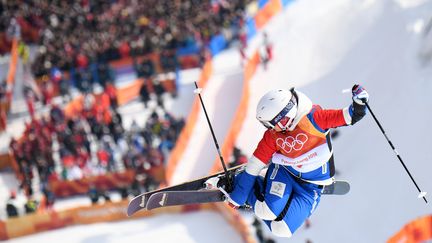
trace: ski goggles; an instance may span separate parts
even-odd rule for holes
[[[287,105],[283,108],[281,112],[275,116],[272,120],[268,121],[261,121],[261,122],[266,128],[273,129],[277,124],[282,130],[286,130],[289,125],[291,124],[295,117],[297,112],[296,103],[297,105],[296,93],[295,95],[294,90],[290,90],[293,94],[290,100]]]

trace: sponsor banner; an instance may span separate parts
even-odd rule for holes
[[[140,218],[164,214],[175,214],[193,212],[200,210],[211,210],[221,213],[225,220],[232,225],[235,230],[241,235],[245,242],[250,243],[255,242],[253,237],[249,233],[247,224],[242,219],[239,213],[222,203],[213,203],[178,206],[160,208],[150,211],[141,210],[135,214],[130,218],[126,216],[126,212],[128,201],[125,200],[120,202],[111,202],[89,206],[85,206],[58,212],[53,211],[36,213],[6,220],[7,221],[0,221],[0,240],[4,240],[61,228],[74,225],[90,224],[94,223],[115,221]]]
[[[133,181],[135,176],[135,172],[133,170],[129,170],[121,173],[109,173],[104,175],[86,178],[80,180],[70,181],[57,181],[59,180],[50,181],[50,186],[54,194],[58,197],[65,197],[80,194],[86,194],[89,190],[90,185],[94,185],[97,189],[107,190],[129,186]]]
[[[117,202],[109,202],[102,204],[98,204],[90,206],[85,206],[58,212],[52,211],[40,212],[6,220],[7,221],[0,221],[0,240],[4,240],[42,232],[61,228],[73,225],[90,224],[92,223],[107,222],[145,217],[162,214],[166,214],[181,213],[199,210],[214,210],[208,205],[196,205],[193,207],[180,206],[161,208],[150,211],[141,210],[135,214],[130,218],[126,216],[126,211],[128,203],[128,200]]]
[[[135,177],[135,170],[126,170],[125,172],[113,173],[109,173],[102,175],[92,177],[84,178],[80,180],[68,181],[64,181],[54,180],[49,182],[52,190],[54,194],[58,197],[65,197],[80,194],[85,194],[89,192],[90,185],[94,185],[97,188],[103,190],[108,190],[120,188],[127,187],[131,185]],[[156,181],[165,181],[165,169],[163,165],[152,167],[147,173],[151,175]]]

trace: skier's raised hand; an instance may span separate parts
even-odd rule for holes
[[[360,85],[358,84],[356,84],[352,87],[352,91],[353,101],[357,103],[357,104],[364,105],[368,102],[369,98],[369,95],[367,91]]]

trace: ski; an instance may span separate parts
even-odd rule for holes
[[[166,191],[156,192],[151,195],[148,200],[146,205],[146,209],[149,210],[169,206],[183,205],[203,203],[217,202],[221,202],[225,200],[225,195],[221,191],[217,190],[200,190],[196,191],[192,190],[186,191]],[[333,184],[324,187],[322,191],[322,195],[344,195],[348,193],[350,189],[350,184],[346,181],[341,181],[337,180]]]
[[[221,202],[225,200],[225,197],[221,191],[217,190],[203,190],[201,191],[165,191],[152,194],[148,200],[146,207],[147,210],[151,210],[157,208],[169,206],[181,205],[196,204],[200,203]]]
[[[225,178],[225,172],[223,171],[207,176],[194,180],[186,182],[176,185],[156,190],[144,193],[137,196],[132,199],[129,203],[127,210],[127,216],[131,216],[138,211],[146,208],[147,202],[151,195],[161,192],[168,191],[195,191],[206,188],[205,187],[204,183],[210,178],[218,176],[221,178],[222,183]],[[245,165],[238,165],[227,170],[231,174],[235,174],[243,171]]]

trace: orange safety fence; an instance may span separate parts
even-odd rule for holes
[[[6,223],[2,221],[0,221],[0,240],[7,240],[8,238],[8,234],[6,226]]]
[[[387,243],[416,243],[427,242],[432,241],[432,215],[428,215],[417,219],[407,224],[397,233],[388,240]]]
[[[9,154],[7,153],[5,154],[0,154],[0,170],[2,170],[6,168],[11,166],[11,158]]]
[[[233,119],[228,133],[223,143],[221,151],[223,158],[229,158],[233,151],[237,137],[242,127],[245,118],[247,114],[249,102],[249,83],[255,72],[260,61],[258,52],[256,51],[246,65],[244,71],[242,96],[234,118]],[[222,165],[218,157],[215,161],[211,170],[212,173],[222,170]]]
[[[0,132],[6,130],[7,126],[7,112],[10,108],[10,103],[5,100],[0,100]]]
[[[18,60],[18,42],[19,42],[17,38],[13,38],[12,42],[11,53],[11,58],[10,60],[8,72],[6,78],[6,82],[7,86],[6,91],[6,99],[0,101],[0,132],[6,130],[7,126],[7,114],[11,106],[12,99],[13,87],[15,80],[16,71]]]
[[[261,9],[259,11],[255,16],[255,21],[256,27],[257,29],[261,29],[271,18],[281,11],[283,7],[282,4],[281,0],[269,0],[265,6]]]
[[[200,108],[199,101],[195,99],[192,106],[192,109],[188,117],[185,125],[180,134],[175,146],[170,155],[167,165],[166,171],[166,175],[167,183],[170,184],[170,181],[177,166],[178,161],[180,160],[185,150],[188,145],[189,140],[191,136],[197,120]],[[205,87],[212,74],[212,63],[209,59],[204,65],[197,85],[201,88]]]
[[[10,89],[10,92],[13,85],[13,84],[15,81],[16,68],[18,60],[18,40],[17,38],[13,38],[12,42],[11,57],[10,66],[9,64],[9,69],[6,81]],[[10,102],[11,97],[8,97]]]

